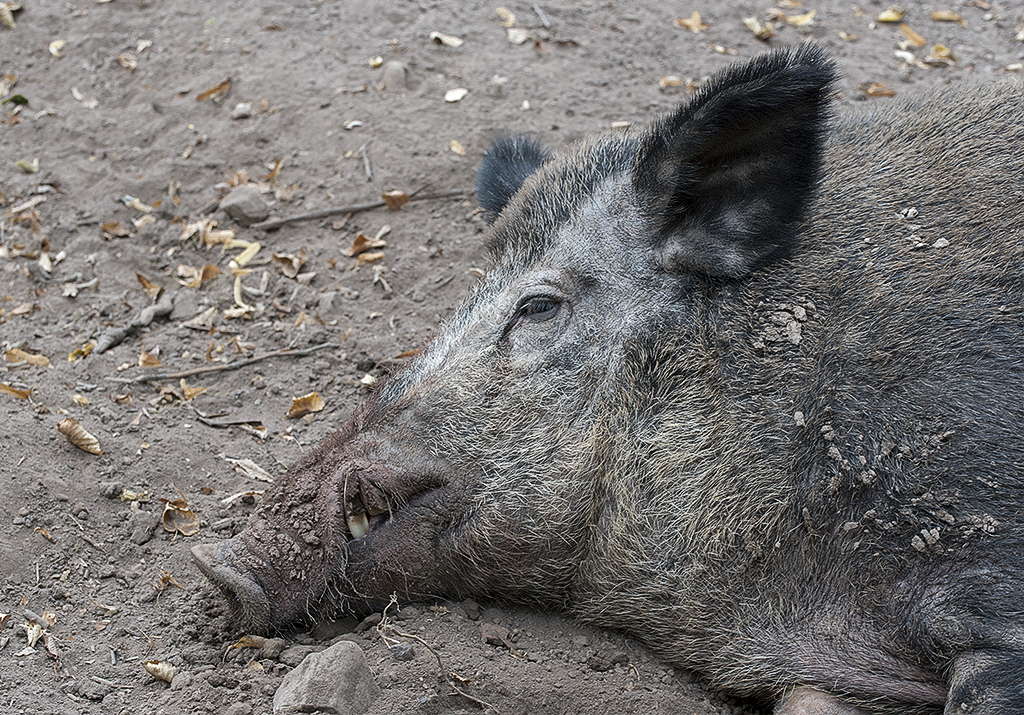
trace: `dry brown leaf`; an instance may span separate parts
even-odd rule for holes
[[[95,455],[103,455],[98,439],[85,430],[74,418],[65,418],[57,424],[58,431],[65,436],[70,443],[82,450]]]
[[[877,16],[876,20],[880,22],[900,22],[903,18],[905,14],[905,10],[901,7],[893,5],[888,7],[888,8]]]
[[[404,351],[399,354],[395,356],[395,359],[401,359],[411,357],[418,355],[422,350],[418,348]]]
[[[452,152],[458,154],[456,155],[465,156],[466,150],[464,146],[457,140],[452,139],[449,143],[449,147]],[[406,195],[406,202],[408,201],[408,197]]]
[[[220,268],[212,264],[205,264],[200,271],[200,278],[201,282],[206,282],[213,279],[221,273]]]
[[[929,54],[925,57],[923,62],[924,66],[943,67],[947,67],[953,65],[956,59],[951,49],[943,45],[934,45]]]
[[[659,78],[659,87],[662,89],[666,89],[683,85],[684,79],[676,75],[667,75]]]
[[[185,401],[189,401],[195,397],[207,391],[210,387],[192,387],[188,386],[185,379],[181,377],[179,384],[184,397]]]
[[[56,543],[56,541],[52,535],[44,528],[40,527],[36,527],[33,531],[38,533],[41,535],[51,543]]]
[[[944,22],[954,22],[959,24],[962,26],[966,26],[967,24],[966,20],[959,14],[953,11],[945,10],[940,10],[938,11],[934,11],[930,14],[930,18],[935,21]]]
[[[398,211],[403,206],[409,203],[410,197],[406,192],[399,190],[390,190],[382,193],[382,197],[388,209],[392,211]],[[462,146],[454,139],[450,145],[453,151],[460,153],[454,149],[455,145]],[[461,153],[465,154],[464,148]]]
[[[120,221],[114,221],[101,224],[100,228],[103,234],[104,238],[108,239],[112,238],[125,237],[131,235],[128,229],[124,227]]]
[[[86,406],[92,403],[90,401],[87,397],[76,393],[72,395],[72,401],[78,406]]]
[[[14,348],[5,352],[5,357],[8,362],[15,363],[24,362],[39,367],[46,367],[50,366],[50,361],[45,355],[29,353],[18,348]]]
[[[303,248],[297,254],[281,253],[274,253],[272,256],[272,262],[278,265],[281,273],[287,277],[292,278],[296,277],[307,259],[307,255]]]
[[[177,581],[169,571],[164,570],[157,581],[153,583],[154,590],[162,591],[172,585],[177,587],[184,591],[187,589]],[[184,500],[175,500],[179,502]]]
[[[379,239],[371,238],[360,232],[354,240],[351,246],[344,252],[348,256],[356,256],[373,249],[383,248],[387,245],[385,241]]]
[[[689,18],[676,18],[673,24],[677,27],[687,29],[696,34],[708,29],[710,25],[702,22],[699,11],[693,11]]]
[[[131,394],[129,393],[118,395],[111,395],[110,398],[115,404],[122,405],[131,405]]]
[[[227,95],[231,88],[232,78],[228,77],[222,82],[199,93],[196,97],[196,101],[203,101],[209,99],[218,103]]]
[[[138,367],[159,367],[163,366],[159,359],[159,348],[155,348],[153,352],[147,352],[143,346],[138,359]]]
[[[56,643],[56,639],[52,635],[45,631],[43,636],[44,644],[44,648],[48,655],[56,660],[59,659],[62,654]]]
[[[217,307],[211,307],[194,316],[190,319],[181,324],[184,327],[206,331],[212,330],[214,318],[216,317]]]
[[[161,523],[165,531],[172,533],[178,532],[185,536],[191,536],[198,532],[200,527],[199,517],[191,510],[187,501],[183,495],[176,500],[159,499],[165,505],[161,518]],[[174,581],[175,585],[181,585]]]
[[[268,164],[269,173],[260,177],[272,183],[276,180],[280,172],[283,162],[283,158],[277,158],[273,164]]]
[[[324,409],[325,405],[324,401],[317,392],[313,392],[301,397],[293,397],[293,401],[291,406],[286,415],[287,420],[297,418],[309,413],[319,412]]]
[[[237,473],[244,477],[251,478],[260,481],[271,483],[275,481],[273,476],[253,461],[248,459],[233,459],[228,457],[224,457],[233,467]]]
[[[138,281],[143,287],[148,295],[153,298],[157,298],[163,290],[162,287],[156,284],[140,273],[136,271],[135,275]]]
[[[13,13],[22,9],[22,3],[16,3],[0,2],[0,24],[10,29],[16,29],[16,24],[13,15]]]
[[[910,43],[915,47],[923,47],[926,43],[926,39],[914,30],[906,23],[902,23],[898,26],[901,31],[907,38]]]
[[[177,674],[179,669],[165,661],[153,660],[148,660],[142,663],[143,668],[151,675],[160,680],[170,683]]]

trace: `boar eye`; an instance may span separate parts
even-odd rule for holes
[[[516,314],[515,323],[527,321],[542,321],[547,320],[555,316],[560,308],[561,302],[557,299],[547,296],[537,296],[526,299],[520,306]]]

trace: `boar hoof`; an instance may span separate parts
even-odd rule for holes
[[[240,616],[240,622],[248,632],[258,633],[266,630],[271,623],[269,598],[263,588],[252,578],[243,571],[232,565],[234,555],[227,543],[221,544],[202,544],[194,546],[191,551],[195,562],[204,575],[219,587]]]

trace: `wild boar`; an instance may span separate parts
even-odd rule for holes
[[[1018,83],[953,87],[833,117],[834,64],[818,48],[807,46],[756,57],[711,79],[690,100],[646,130],[593,139],[554,157],[532,140],[497,139],[478,172],[477,194],[494,219],[489,241],[494,267],[446,327],[407,368],[393,376],[345,426],[290,469],[242,534],[223,544],[194,548],[197,564],[233,601],[246,631],[265,632],[295,627],[327,615],[381,608],[393,591],[402,598],[485,596],[564,610],[579,618],[634,634],[672,663],[694,671],[720,690],[776,705],[779,713],[1024,713],[1024,446],[1024,92]]]

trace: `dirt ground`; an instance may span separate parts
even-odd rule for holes
[[[251,648],[228,648],[242,635],[229,623],[226,606],[192,564],[189,547],[241,531],[262,483],[228,460],[250,460],[274,476],[339,424],[364,396],[367,382],[407,361],[403,354],[425,343],[487,267],[481,240],[486,227],[471,194],[474,170],[492,137],[504,131],[531,132],[556,149],[619,122],[646,123],[678,102],[703,78],[738,58],[813,38],[835,54],[843,70],[837,105],[889,102],[887,95],[950,82],[992,81],[1021,70],[1024,35],[1019,1],[902,2],[910,33],[876,19],[887,2],[783,2],[772,39],[757,40],[742,18],[772,19],[768,2],[505,2],[515,26],[493,2],[252,2],[23,0],[14,28],[0,27],[0,166],[0,392],[0,614],[0,677],[0,710],[10,713],[268,713],[281,678],[307,652],[342,636],[360,644],[383,693],[371,713],[479,712],[479,706],[448,688],[430,651],[416,643],[414,660],[397,661],[373,629],[347,636],[357,622],[332,623],[295,637],[276,658]],[[502,604],[465,602],[407,605],[399,625],[431,645],[472,694],[503,713],[733,713],[751,706],[719,698],[622,635]],[[239,226],[218,209],[218,198],[248,177],[279,217],[377,200],[387,189],[421,193],[397,213],[379,209],[290,224],[274,232]],[[174,296],[173,309],[104,352],[80,356],[110,329],[125,328],[153,299],[146,286]],[[387,224],[383,257],[360,264],[345,252],[359,232],[374,237]],[[236,368],[147,381],[139,377],[223,366],[276,351],[314,348],[309,354],[272,357]],[[100,456],[76,448],[56,427],[70,417],[99,441]],[[315,391],[326,404],[320,412],[288,419],[293,398]],[[171,532],[160,523],[165,499],[189,504],[177,516],[191,536]],[[143,672],[145,660],[167,661],[181,671],[170,686]],[[483,622],[505,629],[517,652],[481,641]],[[230,261],[258,241],[237,295]],[[458,47],[432,41],[432,31],[462,39]],[[13,349],[47,357],[50,365],[34,365]],[[32,619],[46,632],[28,648]],[[461,101],[445,102],[447,91],[468,89]],[[957,13],[950,21],[931,18],[936,10]]]

